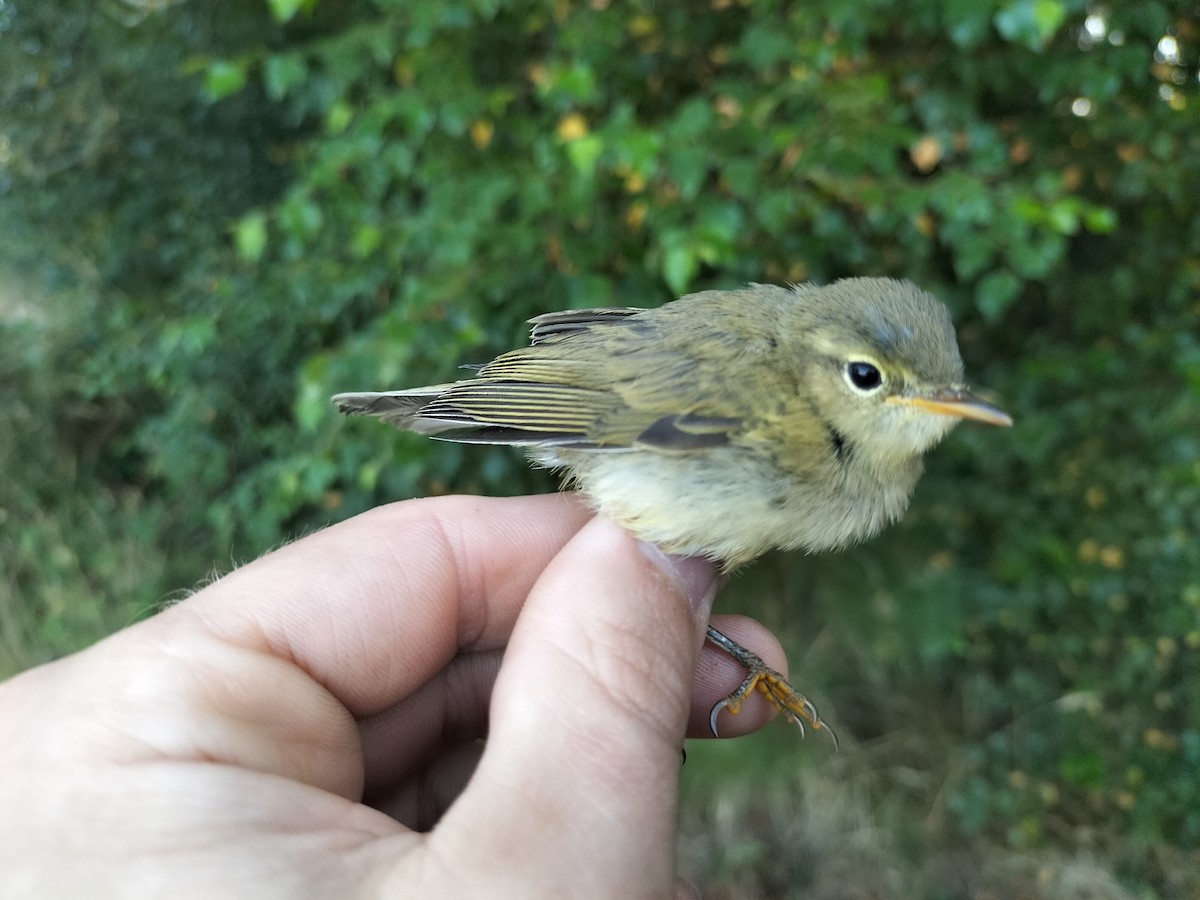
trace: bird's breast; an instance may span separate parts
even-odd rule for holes
[[[534,459],[545,465],[568,468],[575,483],[601,514],[613,519],[639,537],[674,553],[703,556],[722,561],[732,569],[776,548],[818,551],[838,549],[865,539],[899,517],[906,506],[916,478],[888,484],[849,459],[829,469],[802,474],[782,468],[778,460],[751,445],[733,444],[685,454],[663,454],[648,450],[597,452],[564,449],[533,451]]]

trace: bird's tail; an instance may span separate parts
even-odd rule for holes
[[[342,414],[376,416],[402,429],[411,429],[416,418],[427,405],[438,398],[452,385],[448,383],[404,390],[381,392],[358,392],[340,393],[331,398]]]

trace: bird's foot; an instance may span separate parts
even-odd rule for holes
[[[747,670],[747,676],[735,691],[714,705],[710,713],[710,729],[714,736],[718,735],[717,720],[721,711],[726,710],[735,715],[755,688],[765,696],[787,721],[796,725],[804,735],[806,724],[814,730],[826,730],[832,738],[836,748],[839,744],[836,733],[821,717],[814,704],[798,691],[778,672],[768,667],[761,658],[710,626],[707,632],[707,639],[728,654]]]

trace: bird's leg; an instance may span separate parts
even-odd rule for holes
[[[780,673],[768,667],[760,657],[740,645],[710,625],[707,630],[707,640],[728,654],[747,670],[747,677],[734,692],[714,705],[710,713],[710,728],[714,736],[718,734],[717,719],[720,712],[727,709],[731,714],[737,714],[750,693],[757,688],[788,721],[795,724],[804,733],[806,723],[815,730],[827,729],[833,739],[836,747],[839,743],[836,733],[820,716],[815,706],[792,686]]]

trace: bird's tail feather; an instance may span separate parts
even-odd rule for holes
[[[348,415],[358,415],[377,416],[401,428],[411,428],[414,420],[425,406],[442,395],[452,384],[448,383],[404,390],[381,392],[353,392],[336,394],[332,399],[341,413]]]

